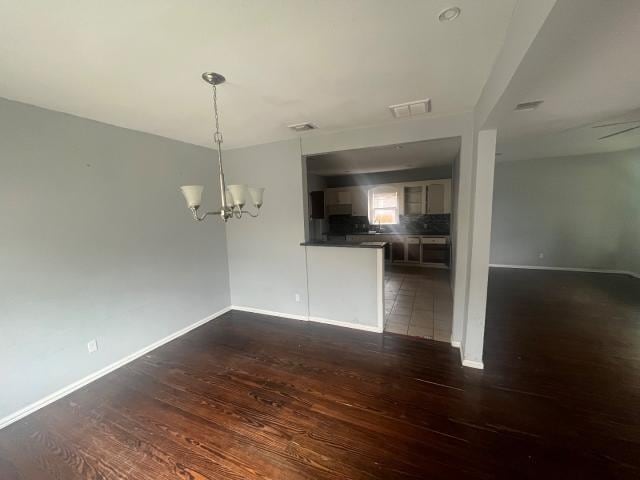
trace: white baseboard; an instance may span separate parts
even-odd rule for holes
[[[576,268],[568,267],[536,266],[538,265],[522,265],[500,264],[490,264],[489,267],[499,268],[522,269],[541,270],[564,271],[568,271],[592,273],[615,274],[627,275],[636,278],[640,278],[640,274],[634,272],[621,270],[599,269]]]
[[[273,311],[261,309],[251,307],[232,305],[230,309],[266,315],[276,316],[290,319],[301,320],[305,321],[308,319],[306,315],[291,314]]]
[[[318,317],[309,317],[309,321],[349,328],[378,333],[382,333],[384,329],[377,326],[371,326],[351,323]]]
[[[452,347],[459,348],[461,348],[461,343],[462,342],[458,341],[451,340],[451,343]]]
[[[478,369],[484,369],[484,365],[483,362],[480,362],[466,359],[465,356],[464,352],[464,348],[461,342],[456,342],[460,352],[461,361],[462,365],[468,367]],[[453,346],[453,341],[452,344]]]
[[[462,359],[462,365],[468,367],[478,369],[484,369],[484,365],[483,362],[479,362],[466,359]]]
[[[165,344],[212,320],[229,311],[232,307],[226,307],[221,310],[159,340],[105,367],[84,377],[17,411],[0,419],[0,429],[4,428],[13,423],[57,400],[88,384],[136,359]]]
[[[343,327],[379,333],[383,331],[377,326],[370,326],[352,323],[329,319],[318,317],[309,317],[305,315],[290,314],[243,306],[237,306],[235,305],[230,308],[236,310],[267,315],[274,316],[283,317],[283,318],[327,324]]]

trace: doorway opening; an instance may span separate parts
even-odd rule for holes
[[[451,271],[455,250],[455,233],[454,229],[456,180],[453,174],[460,152],[460,137],[433,140],[320,154],[306,157],[307,192],[309,196],[308,211],[307,240],[340,244],[349,243],[384,242],[385,271],[384,276],[384,332],[421,337],[432,340],[450,342],[453,322],[453,299]]]

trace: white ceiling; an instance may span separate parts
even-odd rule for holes
[[[623,128],[619,127],[593,129],[593,125],[619,121],[640,120],[640,0],[563,0],[557,2],[527,53],[489,120],[498,128],[498,151],[502,152],[499,161],[593,153],[628,149],[640,146],[640,134],[638,130],[602,140],[598,138]],[[515,104],[534,100],[545,100],[537,110],[528,112],[514,112]]]
[[[309,157],[307,161],[307,169],[309,173],[325,176],[381,172],[414,169],[447,165],[452,165],[460,150],[460,137],[449,138],[403,144],[394,146],[369,148],[336,152]]]
[[[46,5],[40,0],[0,0],[0,93],[2,97],[208,147],[212,130],[210,89],[199,77],[204,70],[222,72],[229,81],[218,90],[226,148],[296,137],[285,125],[306,121],[318,124],[320,133],[394,121],[387,105],[431,97],[434,116],[472,110],[502,43],[515,0],[454,0],[463,9],[459,19],[444,24],[436,20],[439,12],[453,3],[448,0],[273,0],[253,1],[231,0],[60,0]]]

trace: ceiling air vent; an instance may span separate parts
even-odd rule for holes
[[[537,101],[525,102],[517,104],[515,108],[515,111],[529,111],[537,109],[543,102],[543,100],[539,100]]]
[[[411,117],[412,116],[423,114],[431,112],[431,103],[430,99],[425,99],[409,102],[388,106],[395,118]]]
[[[301,132],[315,129],[319,128],[317,126],[311,123],[308,122],[304,122],[306,123],[303,123],[288,125],[288,129],[289,128],[297,132]]]

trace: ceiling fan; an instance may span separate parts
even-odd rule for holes
[[[638,124],[632,127],[624,128],[616,132],[606,135],[602,137],[598,138],[598,140],[606,139],[615,136],[631,131],[638,129],[640,129],[640,120],[635,120],[637,121],[632,121],[618,122],[600,125],[591,126],[594,128],[600,128],[632,124]]]

